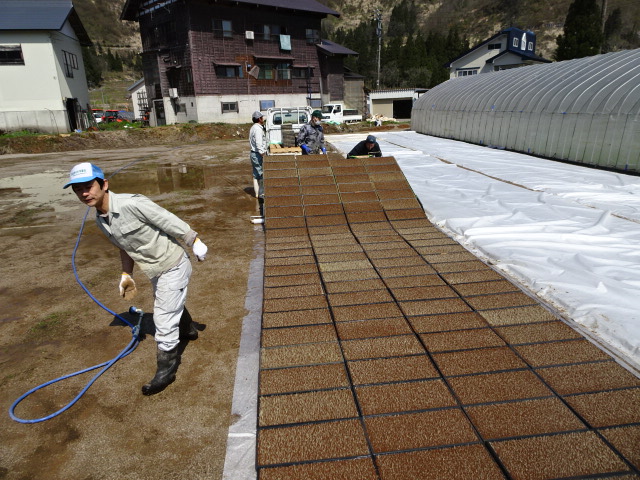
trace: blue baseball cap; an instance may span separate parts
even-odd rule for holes
[[[70,172],[70,178],[69,182],[64,185],[63,189],[68,187],[73,184],[78,183],[83,183],[88,182],[97,178],[100,179],[104,179],[104,174],[100,168],[90,163],[86,162],[75,165]]]
[[[376,137],[372,135],[368,135],[366,138],[366,142],[369,143],[376,143]]]

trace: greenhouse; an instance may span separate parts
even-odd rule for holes
[[[452,139],[551,158],[628,172],[640,172],[640,49],[636,49],[571,60],[452,79],[437,86],[421,96],[415,103],[412,112],[412,129],[419,133]]]

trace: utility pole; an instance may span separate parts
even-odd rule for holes
[[[380,87],[380,65],[381,51],[382,29],[382,15],[379,9],[376,7],[374,18],[377,22],[376,31],[376,35],[378,38],[377,66],[377,75],[376,88],[379,89]]]

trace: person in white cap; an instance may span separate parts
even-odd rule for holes
[[[155,339],[157,343],[157,370],[153,379],[142,387],[142,394],[151,395],[160,392],[174,381],[180,358],[178,347],[180,340],[196,340],[199,334],[185,306],[188,285],[192,270],[188,255],[177,239],[181,239],[187,246],[191,247],[198,261],[206,259],[207,247],[187,223],[143,195],[135,194],[117,194],[109,190],[109,183],[100,168],[90,163],[81,163],[71,169],[70,178],[63,188],[71,187],[82,203],[96,209],[96,222],[99,228],[120,251],[122,273],[119,288],[120,295],[130,299],[137,290],[132,276],[135,262],[151,281],[154,295],[153,319],[155,326]]]
[[[255,111],[252,115],[253,124],[250,130],[249,138],[250,150],[250,158],[252,166],[253,181],[255,194],[255,197],[263,197],[263,157],[267,152],[266,136],[264,128],[264,115],[259,111]]]

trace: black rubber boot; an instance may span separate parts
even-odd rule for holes
[[[179,324],[179,340],[196,340],[198,337],[198,331],[193,323],[192,318],[188,311],[185,306]]]
[[[165,352],[158,348],[157,355],[157,370],[153,379],[142,387],[142,393],[145,395],[152,395],[160,392],[175,380],[177,368],[180,362],[180,356],[178,352],[178,345],[171,350]]]

